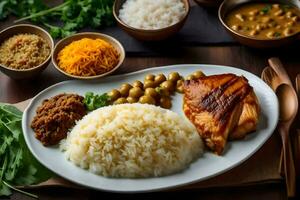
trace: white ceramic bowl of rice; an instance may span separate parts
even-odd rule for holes
[[[114,16],[117,21],[118,25],[125,31],[132,36],[138,39],[143,40],[161,40],[166,38],[174,34],[180,30],[184,24],[187,18],[190,9],[189,0],[115,0],[113,11]]]
[[[137,104],[126,104],[104,107],[96,110],[88,114],[80,121],[77,124],[69,134],[66,140],[61,143],[61,148],[65,153],[67,159],[76,165],[93,173],[108,177],[128,178],[151,177],[163,176],[175,173],[184,170],[194,161],[200,157],[203,151],[203,143],[194,126],[186,119],[172,111],[151,105],[135,103]]]
[[[119,15],[120,19],[128,25],[135,28],[148,30],[152,30],[165,28],[174,24],[180,21],[184,16],[186,12],[186,9],[183,2],[180,0],[154,0],[156,1],[150,0],[126,0],[119,11]]]

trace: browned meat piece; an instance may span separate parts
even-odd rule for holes
[[[60,140],[64,139],[67,135],[68,130],[74,126],[76,121],[81,119],[86,113],[86,109],[83,103],[83,97],[75,94],[60,94],[44,101],[41,106],[37,108],[36,115],[31,124],[32,129],[35,131],[35,137],[38,139],[46,146],[58,144]]]
[[[240,139],[244,138],[247,134],[252,132],[255,131],[259,120],[260,109],[258,100],[254,92],[255,91],[251,91],[243,101],[243,107],[242,112],[237,125],[234,129],[229,135],[229,139],[232,140]]]
[[[228,135],[235,129],[237,134],[239,130],[234,128],[238,125],[242,112],[246,112],[243,101],[253,90],[249,84],[247,79],[233,74],[223,74],[221,75],[217,75],[202,77],[196,80],[186,81],[184,87],[184,102],[183,109],[185,114],[196,127],[199,133],[204,140],[207,146],[216,153],[220,155],[223,151],[227,141]],[[243,126],[242,123],[239,125]]]

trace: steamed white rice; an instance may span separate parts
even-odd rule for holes
[[[119,15],[120,19],[128,25],[135,28],[150,30],[159,29],[167,27],[172,25],[180,21],[184,16],[186,12],[185,6],[181,0],[127,0],[122,6],[122,7],[119,11]]]
[[[203,144],[201,139],[193,125],[184,118],[173,112],[156,106],[136,103],[137,104],[126,104],[104,107],[96,110],[87,115],[80,121],[77,124],[69,134],[66,140],[61,144],[61,148],[65,151],[66,157],[72,162],[80,167],[100,175],[111,177],[142,177],[161,176],[171,174],[182,170],[188,167],[190,163],[199,157],[203,150]]]

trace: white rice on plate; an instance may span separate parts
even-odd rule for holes
[[[161,176],[167,175],[178,172],[188,167],[191,162],[200,157],[203,151],[203,143],[194,126],[186,119],[171,111],[156,106],[136,103],[137,104],[124,104],[105,107],[96,110],[87,115],[80,121],[77,124],[69,134],[66,140],[61,143],[61,147],[69,160],[78,166],[97,174],[109,177],[123,177],[131,178]]]
[[[126,0],[119,11],[119,16],[121,20],[131,27],[148,30],[152,30],[164,28],[172,25],[180,21],[184,16],[186,12],[186,9],[183,2],[180,0]]]

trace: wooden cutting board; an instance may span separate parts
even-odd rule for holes
[[[182,189],[212,188],[221,187],[225,187],[246,186],[259,184],[274,183],[279,182],[283,180],[278,171],[278,167],[280,158],[281,144],[279,134],[276,132],[274,132],[267,142],[263,145],[261,149],[252,156],[246,161],[240,165],[232,169],[227,172],[207,180],[197,183],[178,188],[175,190]],[[27,186],[26,188],[53,187],[61,187],[80,188],[84,188],[74,184],[60,177],[57,176],[37,185]],[[16,107],[22,111],[24,111],[31,99],[14,104]]]

